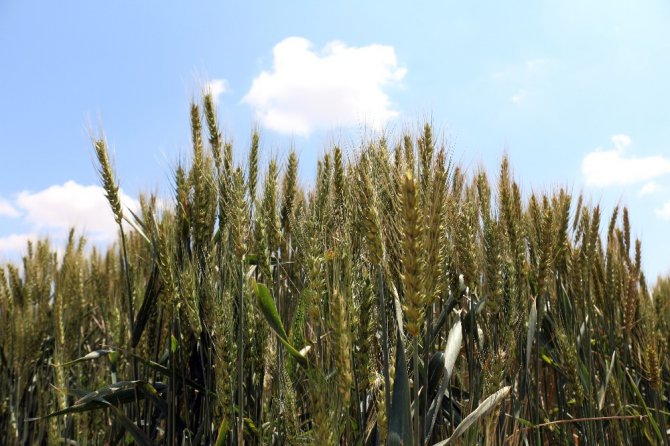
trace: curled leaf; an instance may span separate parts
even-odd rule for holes
[[[425,432],[425,438],[430,438],[437,418],[437,414],[440,407],[457,359],[462,345],[462,327],[460,319],[452,327],[449,333],[444,355],[444,377],[436,397],[430,407],[426,421]]]
[[[307,367],[308,363],[305,356],[289,342],[288,336],[282,323],[274,302],[269,290],[264,284],[253,281],[253,287],[257,300],[261,312],[270,326],[287,350],[303,367]]]
[[[487,398],[457,426],[451,437],[446,440],[435,444],[434,446],[442,446],[450,443],[461,436],[465,432],[469,429],[469,427],[483,417],[501,401],[508,395],[511,389],[511,386],[505,386]]]
[[[102,349],[90,352],[84,356],[79,358],[72,361],[67,362],[60,365],[62,367],[70,366],[85,361],[97,359],[103,356],[106,356],[110,354],[116,352],[113,350]]]

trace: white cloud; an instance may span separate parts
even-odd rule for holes
[[[661,189],[659,185],[656,183],[652,181],[651,181],[644,184],[640,191],[640,195],[649,195],[657,192]]]
[[[644,157],[629,156],[625,153],[633,142],[628,135],[612,135],[613,149],[608,150],[599,149],[586,155],[582,162],[582,171],[587,184],[602,187],[614,185],[624,185],[642,182],[670,173],[670,159],[659,155]]]
[[[7,200],[1,199],[0,200],[0,216],[4,216],[12,218],[16,218],[20,216],[21,215],[19,211],[9,202]]]
[[[74,227],[96,240],[105,240],[110,241],[114,239],[118,229],[104,191],[99,185],[83,186],[71,180],[62,185],[55,185],[35,193],[25,191],[20,193],[16,200],[16,205],[24,211],[26,221],[36,230],[65,230]],[[120,191],[122,205],[136,211],[139,207],[138,202]]]
[[[38,238],[36,234],[29,233],[31,234],[12,234],[8,236],[4,237],[0,237],[0,252],[5,253],[15,253],[22,252],[26,249],[28,240],[35,242]]]
[[[226,79],[215,79],[208,82],[205,86],[205,91],[211,94],[213,99],[215,103],[218,102],[219,96],[225,93],[229,92],[229,85]]]
[[[656,209],[656,212],[655,210],[657,216],[664,220],[670,220],[670,202],[666,202],[661,208]]]
[[[394,48],[377,44],[360,47],[350,47],[341,42],[335,41],[329,43],[319,52],[314,51],[309,40],[298,37],[290,37],[278,43],[273,50],[273,66],[271,71],[263,71],[254,79],[250,89],[242,100],[255,109],[256,116],[264,126],[279,132],[306,135],[316,128],[331,128],[335,126],[348,126],[363,122],[377,128],[400,114],[393,107],[385,87],[399,86],[406,73],[406,68],[399,67]]]

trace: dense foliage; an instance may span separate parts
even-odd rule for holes
[[[191,163],[178,165],[174,173],[174,200],[168,206],[151,196],[142,198],[138,215],[123,209],[103,138],[94,142],[102,181],[119,227],[119,242],[105,252],[85,248],[85,240],[73,232],[61,254],[46,240],[29,245],[21,266],[9,264],[0,269],[0,437],[3,444],[122,444],[128,440],[141,444],[434,444],[447,439],[468,444],[666,444],[670,370],[667,357],[670,328],[670,290],[668,278],[649,291],[641,268],[641,246],[631,238],[627,209],[615,209],[603,225],[601,210],[561,189],[549,194],[522,194],[505,157],[493,183],[482,170],[468,175],[451,163],[448,151],[435,142],[430,125],[395,142],[383,137],[366,141],[352,154],[335,147],[320,158],[314,187],[301,189],[295,152],[259,168],[259,135],[254,132],[245,169],[235,165],[231,143],[221,137],[212,98],[206,94],[202,104],[191,105],[192,153]]]

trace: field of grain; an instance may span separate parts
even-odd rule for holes
[[[205,94],[201,103],[191,104],[192,156],[173,171],[173,203],[166,207],[153,196],[143,196],[137,216],[121,206],[116,176],[103,139],[94,141],[101,181],[119,227],[119,241],[104,252],[88,248],[74,227],[61,257],[47,240],[29,245],[22,264],[0,268],[0,435],[6,445],[73,444],[295,445],[572,444],[668,444],[669,389],[670,279],[659,279],[651,290],[643,273],[641,243],[632,239],[627,208],[601,209],[561,188],[547,195],[522,192],[505,157],[498,172],[465,172],[435,139],[428,124],[418,133],[365,140],[354,152],[334,147],[320,158],[314,186],[302,190],[294,151],[259,168],[259,136],[255,133],[246,159],[234,161],[232,144],[222,138],[212,97]]]

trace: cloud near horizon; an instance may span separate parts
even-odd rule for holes
[[[26,233],[24,234],[11,234],[4,237],[0,237],[0,253],[17,253],[23,251],[27,246],[28,241],[35,241],[39,238],[36,234],[32,233]],[[5,260],[5,259],[0,258],[0,261]]]
[[[257,118],[266,127],[277,132],[306,136],[314,130],[342,126],[351,126],[361,122],[378,129],[389,120],[398,116],[399,112],[394,109],[386,89],[392,86],[400,86],[407,70],[399,66],[394,47],[376,44],[359,47],[351,47],[339,41],[329,42],[320,52],[314,51],[311,41],[300,37],[288,37],[273,47],[273,63],[271,71],[263,71],[254,78],[250,89],[241,101],[254,108]]]
[[[85,186],[72,181],[68,181],[61,185],[54,185],[37,192],[24,191],[19,193],[13,205],[21,211],[22,218],[31,230],[30,236],[37,232],[57,235],[74,227],[95,241],[112,241],[116,237],[118,228],[114,219],[103,188],[96,185]],[[120,191],[121,201],[124,208],[129,208],[134,211],[138,210],[139,202]],[[25,242],[30,235],[24,234],[15,234],[2,239],[9,247],[19,242],[19,237],[23,237]]]
[[[643,182],[649,182],[653,179],[670,173],[670,159],[660,155],[641,157],[626,154],[632,144],[632,140],[628,135],[620,134],[611,137],[614,148],[607,150],[598,149],[587,154],[582,161],[582,172],[587,185],[602,187],[618,185],[630,185]]]
[[[639,194],[643,196],[648,195],[654,194],[661,190],[661,188],[657,183],[653,181],[648,181],[650,182],[645,183],[640,190]]]

